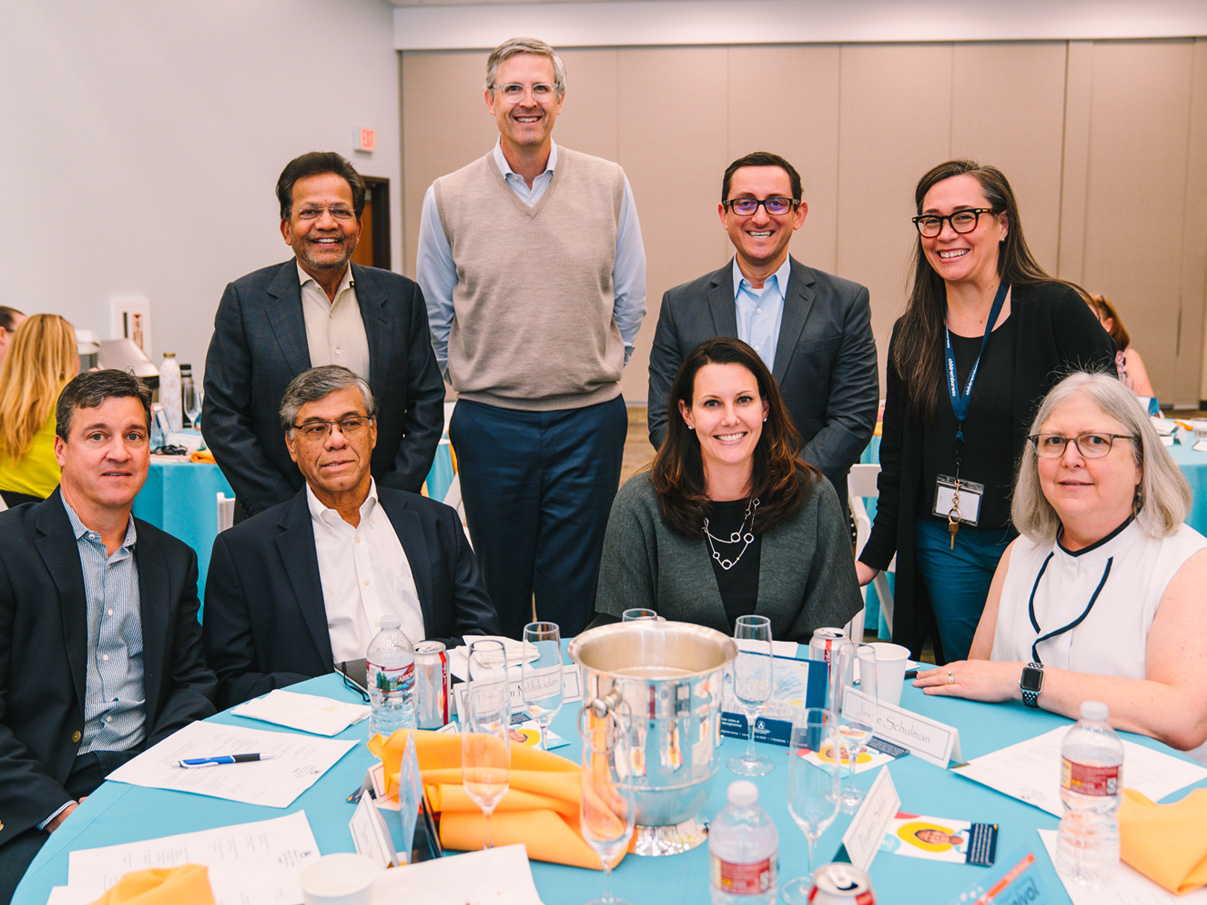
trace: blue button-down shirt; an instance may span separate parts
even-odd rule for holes
[[[99,533],[87,528],[65,499],[64,505],[77,541],[83,575],[87,610],[87,654],[84,712],[85,724],[79,752],[130,750],[145,738],[145,704],[142,630],[141,626],[139,580],[134,551],[137,538],[134,522],[130,517],[123,545],[110,556]]]
[[[787,256],[779,269],[765,281],[762,289],[754,289],[748,279],[744,277],[735,256],[733,264],[734,295],[739,339],[749,344],[757,351],[769,370],[773,370],[792,259]]]

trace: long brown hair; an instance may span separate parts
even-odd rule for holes
[[[944,383],[944,327],[946,315],[946,289],[944,281],[929,264],[918,235],[911,269],[913,281],[906,311],[900,321],[891,361],[909,390],[909,411],[927,424],[933,422]],[[1015,195],[1003,173],[995,167],[964,159],[955,159],[938,165],[922,176],[915,189],[916,211],[921,215],[926,194],[939,182],[959,175],[971,175],[978,181],[990,208],[998,215],[1004,214],[1007,221],[1007,236],[1000,242],[997,269],[1001,281],[1011,285],[1064,282],[1048,275],[1036,261],[1025,239]],[[1084,298],[1088,294],[1074,284],[1069,283]]]
[[[60,316],[49,314],[36,314],[27,318],[18,329],[0,368],[0,458],[17,462],[25,456],[37,432],[49,418],[62,388],[78,369],[78,349],[75,333],[71,324]]]
[[[1126,350],[1130,344],[1130,335],[1124,326],[1113,303],[1105,295],[1092,295],[1086,301],[1094,311],[1101,322],[1109,318],[1112,322],[1111,328],[1107,331],[1115,343],[1117,350],[1121,352]]]
[[[799,459],[802,438],[792,422],[776,382],[758,354],[749,345],[733,337],[716,337],[700,344],[683,360],[669,392],[667,434],[651,466],[651,482],[658,496],[661,518],[676,532],[694,538],[702,537],[702,518],[713,514],[713,504],[708,497],[699,440],[694,431],[688,428],[679,409],[680,402],[691,407],[697,372],[707,364],[737,364],[747,369],[757,381],[760,396],[768,405],[767,419],[752,455],[751,496],[761,500],[752,529],[755,535],[767,531],[799,512],[804,503],[798,472],[803,472],[809,481],[817,479],[821,472]]]

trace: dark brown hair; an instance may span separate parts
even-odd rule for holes
[[[944,328],[946,313],[946,288],[943,280],[930,266],[918,235],[912,267],[913,282],[906,310],[900,322],[891,360],[909,391],[908,409],[926,424],[933,422],[944,383]],[[964,159],[956,159],[938,165],[922,176],[915,189],[916,212],[921,215],[926,194],[939,182],[959,175],[971,175],[978,181],[990,208],[998,215],[1006,215],[1007,235],[1000,243],[997,268],[1002,282],[1012,285],[1067,282],[1049,276],[1036,261],[1026,242],[1014,193],[1003,173],[995,167]],[[1074,284],[1067,283],[1084,298],[1089,294]]]
[[[365,204],[366,188],[364,181],[348,160],[338,153],[330,152],[309,152],[291,160],[282,171],[276,186],[276,193],[280,206],[281,220],[289,220],[291,214],[293,185],[300,179],[331,173],[344,179],[352,191],[354,213],[358,219],[362,216]]]
[[[69,439],[73,416],[76,408],[98,408],[109,398],[135,397],[140,401],[144,410],[148,430],[151,423],[151,390],[141,379],[128,372],[115,369],[81,372],[68,383],[59,395],[56,406],[56,434],[65,441]]]
[[[1121,352],[1126,350],[1130,343],[1130,335],[1122,323],[1119,314],[1111,301],[1103,295],[1095,295],[1088,298],[1087,302],[1095,312],[1100,321],[1110,318],[1112,323],[1108,333],[1114,341],[1117,350]]]
[[[798,171],[784,158],[771,152],[761,151],[756,151],[735,160],[726,169],[723,176],[721,202],[727,201],[733,174],[739,169],[745,167],[761,167],[768,166],[782,168],[789,177],[793,201],[802,201],[802,182]]]
[[[716,337],[699,344],[682,362],[669,392],[667,434],[651,465],[651,482],[658,496],[661,517],[672,530],[693,538],[702,538],[702,517],[712,515],[713,506],[707,495],[700,444],[695,432],[687,427],[678,404],[692,405],[697,373],[706,364],[737,364],[747,369],[757,381],[760,396],[768,405],[767,419],[753,453],[751,496],[761,500],[752,529],[755,535],[767,531],[799,512],[804,503],[799,472],[809,481],[817,479],[821,472],[800,460],[801,438],[789,415],[776,382],[758,354],[748,344],[732,337]]]

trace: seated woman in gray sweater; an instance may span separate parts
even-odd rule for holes
[[[605,538],[596,598],[597,623],[616,621],[627,608],[651,608],[667,619],[696,623],[730,634],[739,615],[757,614],[769,617],[775,639],[808,643],[815,627],[844,625],[863,607],[855,575],[852,546],[833,487],[816,468],[798,459],[801,443],[772,376],[755,350],[737,338],[718,337],[702,343],[684,359],[671,388],[667,436],[649,471],[636,475],[621,488],[613,504]]]

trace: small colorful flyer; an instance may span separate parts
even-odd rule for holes
[[[774,656],[774,685],[772,696],[757,719],[755,725],[754,740],[787,747],[790,741],[793,716],[803,706],[824,706],[827,677],[826,664],[822,661],[803,660]],[[723,681],[722,704],[720,731],[723,736],[747,739],[749,730],[749,724],[732,691],[732,665],[726,672]]]
[[[972,822],[914,814],[898,811],[888,824],[880,847],[882,851],[928,860],[967,864],[988,867],[995,862],[998,825]]]
[[[857,774],[883,766],[904,755],[909,753],[906,749],[875,736],[866,743],[856,759],[855,770]],[[798,754],[814,764],[835,763],[835,753],[829,746],[824,746],[819,753],[808,749],[801,749]],[[836,755],[845,772],[849,763],[849,749],[844,745]]]

